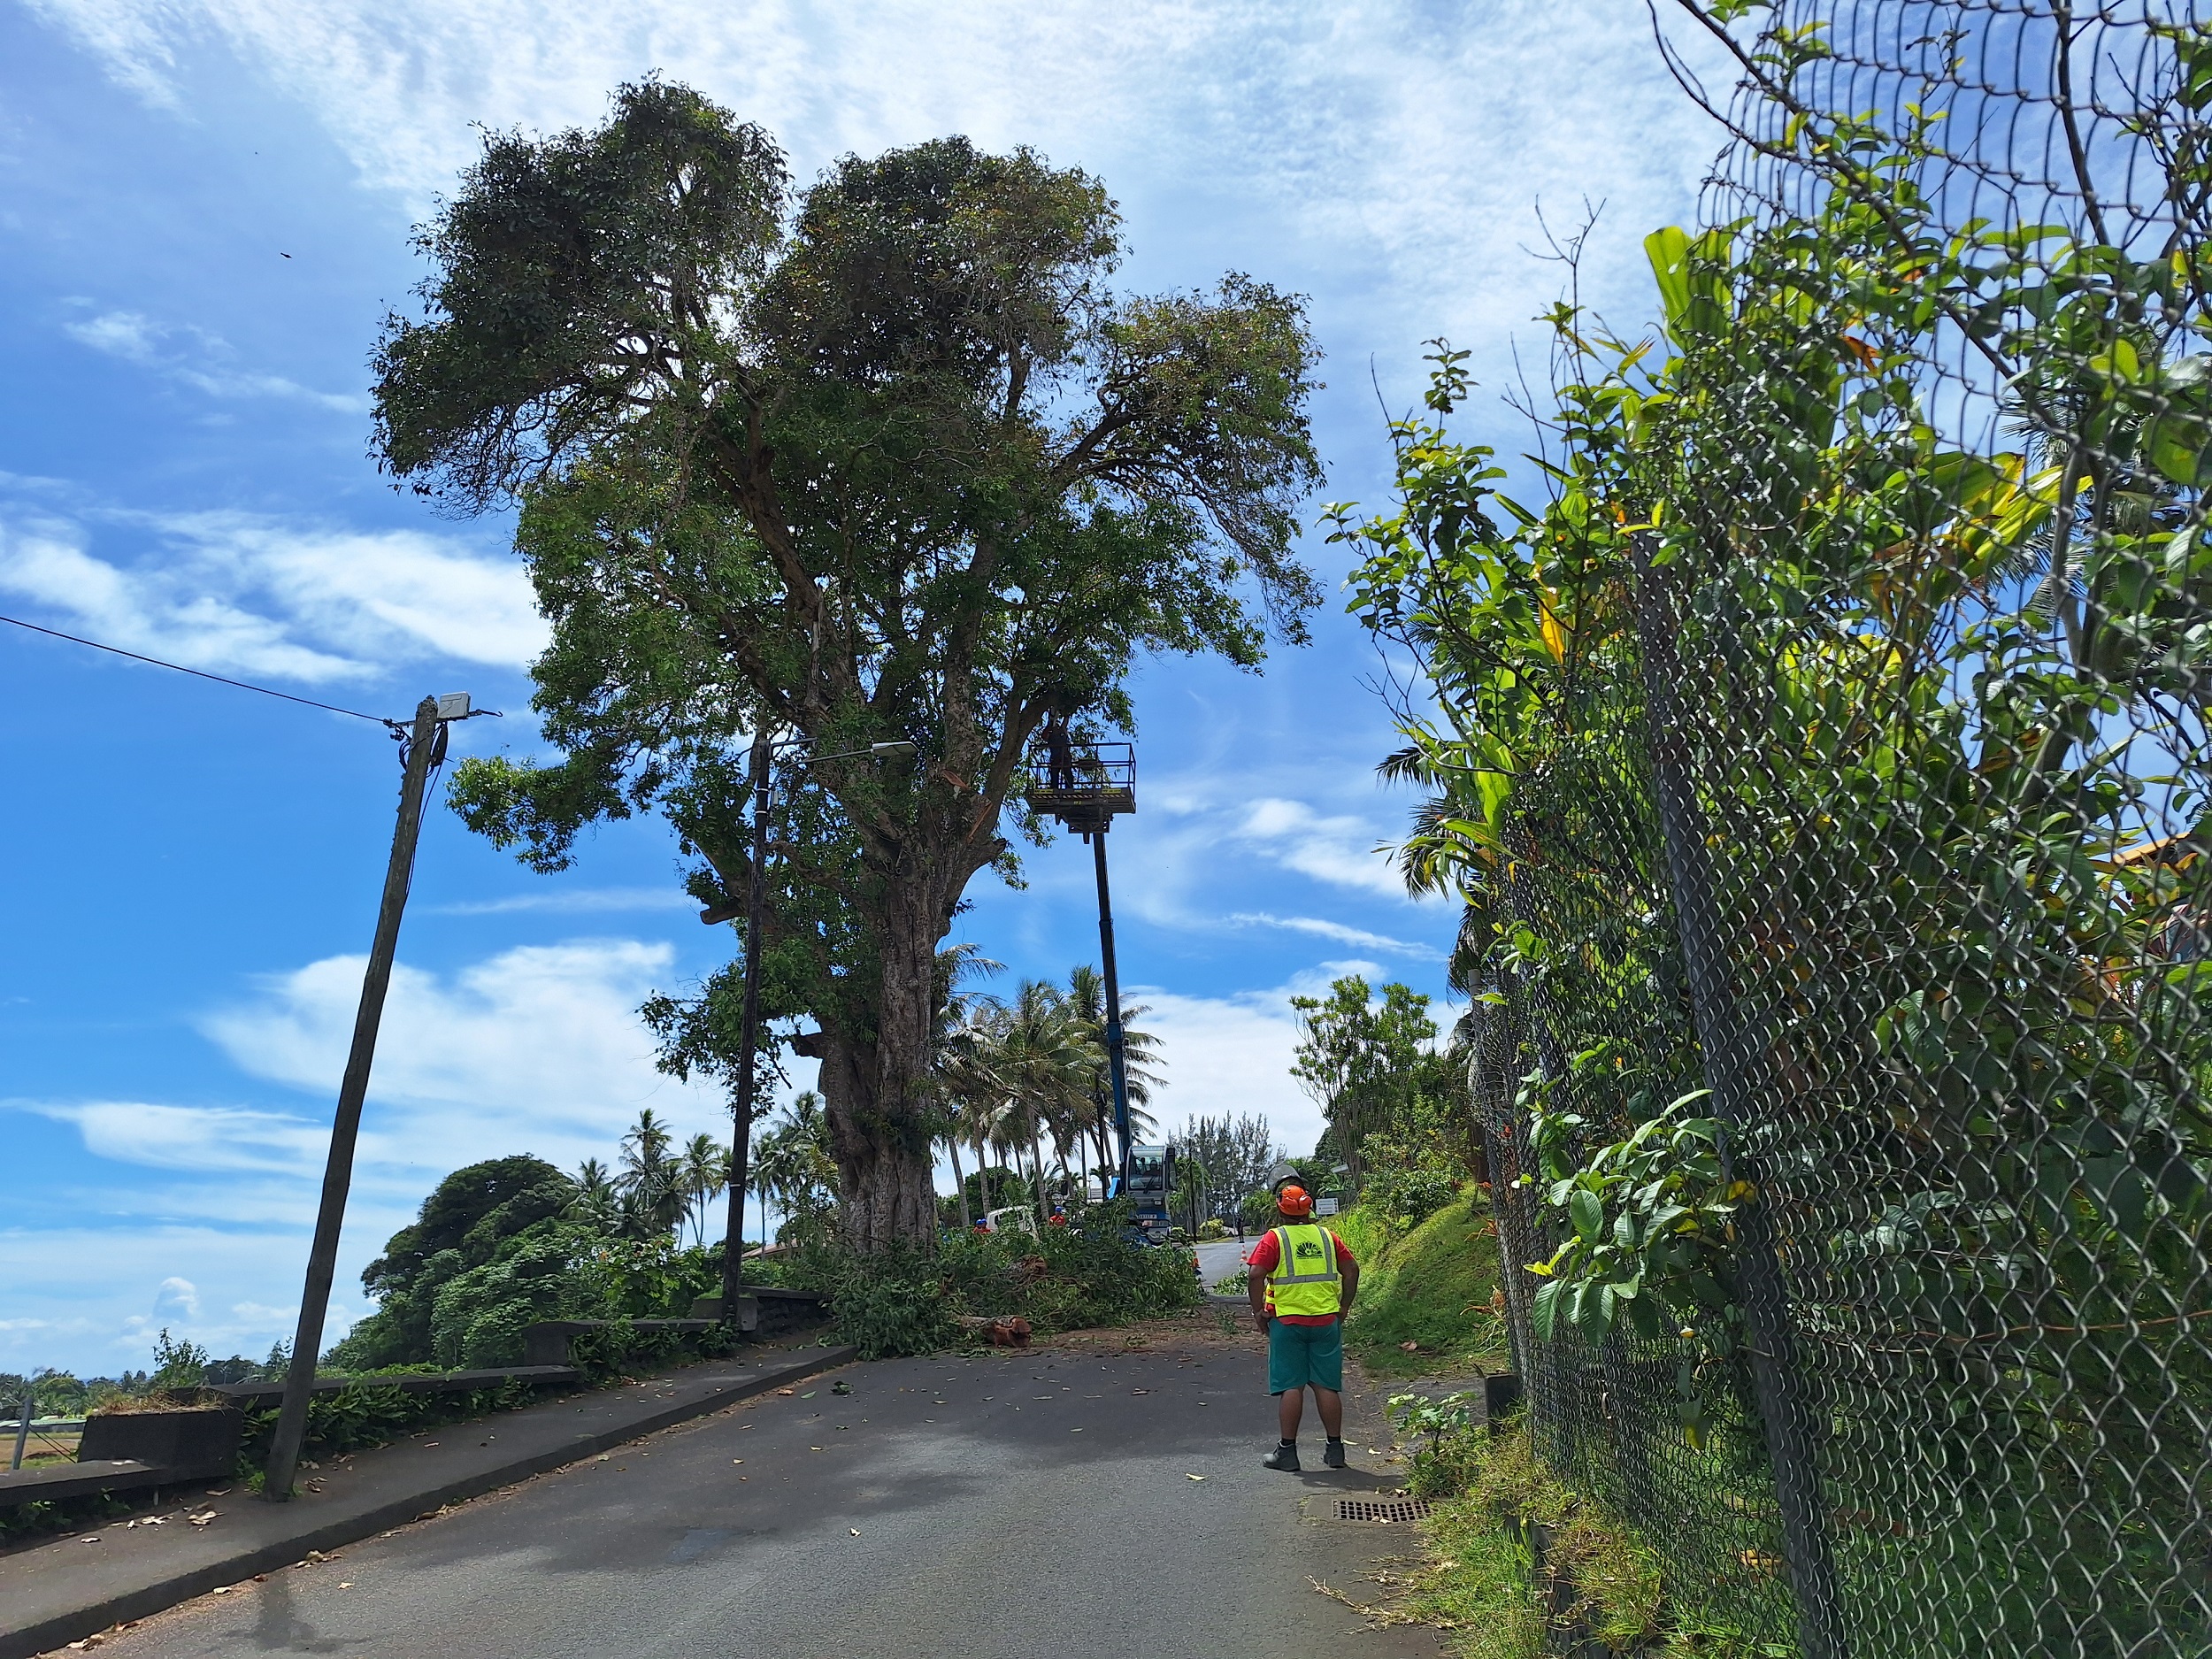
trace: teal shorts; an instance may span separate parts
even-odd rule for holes
[[[1290,1325],[1277,1317],[1269,1324],[1269,1389],[1275,1395],[1298,1391],[1310,1385],[1333,1392],[1342,1392],[1342,1348],[1340,1322],[1333,1322],[1325,1325]]]

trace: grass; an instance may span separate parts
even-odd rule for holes
[[[1379,1377],[1406,1377],[1448,1370],[1499,1370],[1509,1363],[1508,1339],[1502,1322],[1492,1308],[1500,1286],[1499,1253],[1488,1207],[1470,1193],[1430,1217],[1402,1236],[1392,1237],[1385,1224],[1362,1206],[1346,1212],[1330,1222],[1362,1263],[1359,1293],[1346,1326],[1347,1347],[1370,1372]]]
[[[1548,1651],[1555,1606],[1563,1637],[1586,1633],[1608,1651],[1671,1659],[1786,1659],[1793,1648],[1759,1642],[1695,1612],[1666,1580],[1663,1559],[1636,1532],[1561,1483],[1535,1459],[1525,1426],[1493,1438],[1479,1431],[1449,1449],[1463,1491],[1438,1505],[1422,1528],[1429,1558],[1411,1577],[1402,1612],[1447,1629],[1463,1659],[1540,1659]],[[1548,1540],[1543,1569],[1537,1568],[1529,1539],[1540,1526]]]

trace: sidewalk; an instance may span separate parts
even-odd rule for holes
[[[629,1386],[566,1394],[518,1410],[439,1428],[302,1473],[300,1491],[288,1504],[266,1503],[236,1485],[193,1489],[190,1501],[165,1507],[165,1525],[127,1526],[121,1517],[0,1558],[0,1659],[28,1659],[111,1626],[302,1560],[311,1550],[327,1552],[433,1513],[440,1507],[507,1486],[851,1361],[855,1349],[806,1346],[695,1364]],[[216,1518],[196,1527],[184,1517],[211,1511]]]

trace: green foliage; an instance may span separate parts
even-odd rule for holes
[[[1367,1168],[1361,1191],[1361,1207],[1382,1219],[1393,1237],[1404,1233],[1456,1198],[1464,1174],[1444,1162],[1440,1147],[1432,1141],[1417,1147],[1383,1134],[1369,1136],[1363,1149]]]
[[[1264,1189],[1245,1194],[1240,1207],[1247,1233],[1261,1231],[1274,1224],[1279,1217],[1273,1194]]]
[[[1393,426],[1400,476],[1388,511],[1330,520],[1358,557],[1353,609],[1420,664],[1393,772],[1431,789],[1402,853],[1408,880],[1463,904],[1453,975],[1502,1031],[1485,1118],[1540,1141],[1539,1210],[1566,1241],[1531,1313],[1616,1399],[1668,1370],[1731,1361],[1702,1447],[1625,1428],[1646,1412],[1552,1424],[1571,1459],[1617,1482],[1727,1497],[1682,1533],[1729,1524],[1734,1501],[1771,1487],[1756,1417],[1740,1409],[1733,1251],[1773,1234],[1833,1512],[1872,1518],[1834,1550],[1849,1595],[1913,1651],[2126,1647],[2201,1620],[2201,1577],[2150,1542],[2192,1530],[2212,1371],[2198,1315],[2212,1201],[2212,1030],[2202,1011],[2208,776],[2202,718],[2212,618],[2206,350],[2212,304],[2198,199],[2208,182],[2202,30],[2130,23],[2087,45],[2062,27],[2014,60],[1986,16],[1952,7],[1996,86],[1827,109],[1832,51],[1867,52],[1863,8],[1831,42],[1815,10],[1763,17],[1737,109],[1755,136],[1716,196],[1747,217],[1649,238],[1661,330],[1619,332],[1570,303],[1554,313],[1555,381],[1536,496],[1511,500],[1490,449],[1454,437],[1465,356],[1439,342],[1425,411]],[[2132,65],[2116,108],[2076,97],[2064,79],[2073,52]],[[1708,913],[1720,961],[1692,998],[1676,901]],[[1667,1107],[1709,1079],[1726,1128]],[[1514,1109],[1509,1079],[1538,1075],[1532,1124]],[[2053,173],[2021,178],[2017,157],[2047,143]],[[1985,126],[1975,112],[2001,104],[2034,113]]]
[[[1207,1216],[1244,1202],[1255,1193],[1264,1193],[1267,1171],[1286,1154],[1265,1115],[1248,1113],[1233,1118],[1225,1112],[1221,1115],[1200,1114],[1192,1116],[1169,1137],[1178,1163],[1179,1182],[1195,1181],[1198,1190],[1198,1208]],[[1200,1236],[1207,1237],[1202,1222]]]
[[[726,1151],[707,1140],[680,1152],[665,1126],[649,1110],[626,1136],[619,1172],[612,1177],[590,1159],[574,1182],[534,1156],[508,1157],[468,1166],[444,1179],[424,1202],[416,1223],[396,1233],[363,1279],[380,1305],[329,1350],[322,1363],[331,1369],[365,1373],[397,1365],[477,1368],[519,1363],[524,1326],[540,1320],[682,1317],[695,1297],[719,1291],[721,1244],[682,1248],[672,1232],[677,1217],[705,1191]],[[626,1363],[618,1341],[608,1363]]]
[[[536,1157],[518,1156],[468,1165],[446,1177],[423,1202],[416,1222],[396,1233],[363,1274],[363,1286],[378,1300],[379,1308],[331,1350],[330,1363],[357,1371],[432,1359],[439,1348],[433,1329],[439,1294],[448,1282],[516,1252],[516,1240],[565,1215],[576,1201],[577,1188],[553,1166]],[[445,1325],[451,1349],[466,1343],[451,1314]]]
[[[203,1386],[211,1356],[206,1349],[186,1340],[173,1340],[166,1326],[159,1330],[154,1346],[154,1371],[148,1386],[150,1390],[171,1388],[194,1388]]]
[[[867,1356],[933,1351],[955,1340],[956,1316],[1023,1316],[1039,1333],[1118,1325],[1195,1307],[1202,1297],[1193,1256],[1187,1248],[1140,1245],[1126,1236],[1133,1223],[1127,1204],[1118,1202],[1079,1211],[1066,1225],[1047,1227],[1037,1236],[1011,1232],[947,1239],[933,1256],[912,1251],[884,1257],[843,1258],[835,1264],[833,1311],[841,1337],[863,1348]]]
[[[303,1452],[307,1460],[319,1462],[384,1444],[419,1430],[480,1417],[496,1411],[519,1409],[542,1395],[526,1381],[511,1380],[494,1387],[456,1393],[409,1392],[368,1377],[351,1380],[343,1389],[311,1395]],[[256,1402],[247,1407],[238,1463],[242,1479],[265,1465],[280,1409],[278,1402]]]
[[[1500,1271],[1497,1245],[1487,1209],[1471,1196],[1445,1205],[1404,1235],[1397,1235],[1391,1222],[1365,1203],[1328,1222],[1362,1263],[1359,1292],[1345,1325],[1346,1346],[1369,1371],[1379,1375],[1412,1375],[1445,1367],[1473,1366],[1501,1367],[1506,1363],[1507,1339],[1495,1307]],[[1417,1343],[1418,1352],[1407,1353],[1401,1344]]]
[[[1094,731],[1127,724],[1126,672],[1142,654],[1207,653],[1256,666],[1270,624],[1298,641],[1318,588],[1294,554],[1296,504],[1320,476],[1305,417],[1315,357],[1300,300],[1240,275],[1201,294],[1117,296],[1106,279],[1124,250],[1115,208],[1098,180],[1025,151],[991,157],[956,136],[839,163],[795,200],[773,141],[687,88],[655,81],[621,88],[603,127],[539,138],[497,133],[419,239],[432,268],[419,319],[391,319],[377,361],[377,447],[392,472],[477,508],[519,503],[518,539],[554,638],[533,671],[552,763],[465,762],[451,793],[468,823],[541,869],[565,864],[586,824],[659,810],[695,858],[689,890],[721,904],[748,883],[746,749],[764,727],[794,731],[826,757],[893,739],[918,746],[908,757],[822,763],[785,794],[761,962],[771,1013],[813,1015],[831,1072],[850,1241],[868,1250],[928,1235],[929,1033],[903,1014],[975,872],[1014,864],[995,827],[1031,736],[1048,716]]]
[[[1729,1181],[1717,1151],[1718,1126],[1709,1118],[1686,1116],[1683,1109],[1706,1096],[1697,1090],[1640,1123],[1626,1139],[1600,1146],[1587,1145],[1587,1122],[1575,1112],[1533,1113],[1529,1142],[1542,1176],[1542,1201],[1558,1213],[1565,1240],[1549,1260],[1529,1268],[1549,1279],[1535,1299],[1533,1318],[1539,1336],[1573,1332],[1593,1343],[1601,1342],[1619,1317],[1646,1337],[1727,1312],[1732,1306],[1726,1263],[1737,1204],[1752,1194],[1748,1183]]]
[[[1479,1418],[1474,1409],[1481,1396],[1462,1391],[1438,1397],[1409,1393],[1392,1396],[1386,1403],[1386,1416],[1402,1435],[1426,1437],[1427,1446],[1415,1448],[1409,1463],[1409,1488],[1416,1496],[1429,1497],[1455,1494],[1466,1484],[1459,1456],[1472,1442],[1473,1427]],[[1453,1445],[1453,1461],[1447,1461],[1443,1448],[1448,1439]]]
[[[1406,1610],[1454,1631],[1456,1651],[1469,1659],[1539,1659],[1585,1634],[1603,1652],[1649,1654],[1663,1659],[1786,1659],[1796,1650],[1746,1636],[1724,1613],[1701,1605],[1697,1585],[1671,1576],[1665,1555],[1624,1521],[1550,1472],[1534,1455],[1526,1428],[1516,1423],[1494,1435],[1448,1402],[1432,1407],[1403,1395],[1410,1429],[1432,1441],[1415,1459],[1414,1490],[1440,1502],[1422,1528],[1429,1560],[1412,1573]]]
[[[1325,998],[1293,997],[1302,1032],[1291,1071],[1328,1118],[1327,1144],[1347,1163],[1356,1186],[1366,1177],[1366,1140],[1375,1134],[1413,1136],[1424,1121],[1464,1116],[1452,1106],[1458,1091],[1455,1070],[1432,1051],[1437,1026],[1428,1015],[1429,998],[1397,982],[1382,986],[1379,1001],[1363,978],[1355,975],[1334,979]]]
[[[918,1251],[897,1250],[851,1261],[839,1280],[830,1306],[839,1336],[859,1349],[864,1360],[932,1352],[951,1345],[957,1334],[954,1307],[946,1295],[948,1276],[942,1263]]]

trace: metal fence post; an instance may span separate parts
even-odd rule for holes
[[[27,1389],[19,1408],[18,1425],[10,1468],[12,1471],[20,1470],[26,1452],[31,1418],[35,1409],[35,1392]]]
[[[1651,561],[1651,533],[1632,537],[1633,596],[1655,794],[1684,962],[1715,1118],[1721,1126],[1724,1157],[1729,1158],[1757,1116],[1756,1077],[1761,1059],[1737,1009],[1728,960],[1718,936],[1719,912],[1709,855],[1709,829],[1693,788],[1677,689],[1683,682],[1672,604]],[[1770,1195],[1763,1190],[1737,1217],[1737,1263],[1747,1323],[1755,1395],[1774,1471],[1786,1557],[1797,1604],[1802,1659],[1845,1659],[1847,1648],[1812,1430],[1812,1412],[1798,1371],[1786,1286],[1781,1269]]]

